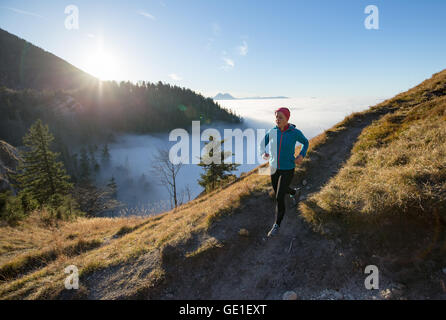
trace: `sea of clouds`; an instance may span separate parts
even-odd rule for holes
[[[105,184],[113,175],[118,183],[118,200],[128,205],[126,209],[120,214],[154,214],[170,209],[172,204],[165,186],[161,183],[154,165],[158,148],[169,149],[178,141],[169,141],[169,132],[149,135],[126,135],[118,136],[115,142],[109,145],[111,158],[111,166],[106,170],[102,170],[98,177],[98,183]],[[365,110],[383,100],[375,97],[361,98],[325,98],[309,97],[307,98],[267,99],[233,100],[221,100],[215,101],[222,106],[231,109],[244,118],[243,124],[237,124],[215,123],[210,126],[200,126],[201,131],[210,128],[217,129],[224,138],[224,129],[267,129],[274,127],[274,110],[280,107],[288,107],[292,113],[289,122],[294,124],[309,139],[329,128],[353,112]],[[177,190],[180,202],[186,202],[200,194],[204,189],[196,183],[204,169],[195,164],[184,164],[179,171],[177,178]],[[244,155],[244,161],[234,173],[238,176],[243,172],[249,171],[265,161],[256,159],[256,163],[248,165],[246,155]],[[200,148],[204,148],[204,141],[200,141]],[[191,138],[200,139],[199,135]],[[190,132],[190,128],[185,128]],[[233,142],[233,152],[235,147]]]

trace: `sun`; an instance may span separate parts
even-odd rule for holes
[[[109,53],[100,49],[88,56],[86,65],[86,71],[93,75],[101,80],[118,80],[118,70],[117,63],[114,57]]]

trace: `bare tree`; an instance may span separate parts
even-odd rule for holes
[[[158,148],[157,153],[154,158],[153,173],[159,177],[160,181],[166,188],[168,190],[171,202],[175,208],[178,206],[176,177],[179,171],[182,166],[182,163],[174,164],[170,161],[169,156],[169,150],[160,148]]]
[[[104,212],[110,211],[113,212],[123,208],[125,205],[114,198],[114,191],[110,186],[103,188],[98,188],[90,183],[85,183],[81,185],[76,185],[73,191],[73,196],[77,201],[81,210],[89,216],[96,216]]]
[[[187,184],[179,193],[177,199],[178,197],[178,201],[179,205],[181,205],[191,200],[191,193],[190,186]]]
[[[188,197],[188,201],[192,200],[191,199],[191,192],[189,184],[187,184],[185,188],[185,191]]]

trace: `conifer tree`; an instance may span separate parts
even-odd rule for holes
[[[54,195],[65,195],[72,189],[73,185],[69,181],[69,177],[67,174],[62,162],[56,160],[60,154],[51,151],[50,146],[55,137],[49,132],[48,125],[44,125],[39,118],[29,129],[28,133],[23,138],[23,142],[26,147],[26,151],[22,152],[22,161],[19,162],[16,178],[18,185],[22,192],[29,195],[36,200],[41,206],[47,202]]]
[[[93,170],[94,173],[96,173],[99,171],[100,167],[98,162],[97,162],[95,154],[98,148],[96,144],[94,145],[89,145],[88,148],[89,155],[91,164],[90,166]]]
[[[201,179],[198,180],[199,185],[201,185],[206,191],[210,191],[216,188],[220,182],[224,181],[231,175],[226,172],[230,172],[236,170],[239,164],[229,163],[224,163],[224,159],[225,159],[234,154],[230,151],[223,151],[222,146],[225,140],[218,141],[214,141],[213,135],[209,137],[209,142],[205,144],[206,151],[205,155],[200,159],[199,167],[200,166],[205,170],[205,174],[200,174]]]
[[[107,186],[110,190],[110,194],[112,198],[116,198],[117,196],[117,186],[116,182],[114,178],[114,176],[112,176],[112,177],[109,181],[107,185]]]
[[[90,161],[86,150],[85,147],[82,147],[80,151],[80,164],[79,162],[80,177],[82,181],[89,181],[90,177]]]
[[[77,182],[79,174],[79,164],[78,155],[77,153],[73,153],[71,157],[71,161],[72,173],[71,171],[73,181],[76,182]]]
[[[105,144],[101,152],[101,160],[102,164],[104,167],[108,167],[110,164],[110,155],[109,151],[108,144]]]

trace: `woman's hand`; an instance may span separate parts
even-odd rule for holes
[[[303,157],[304,156],[300,155],[295,159],[295,164],[298,165],[300,165],[303,161]]]

